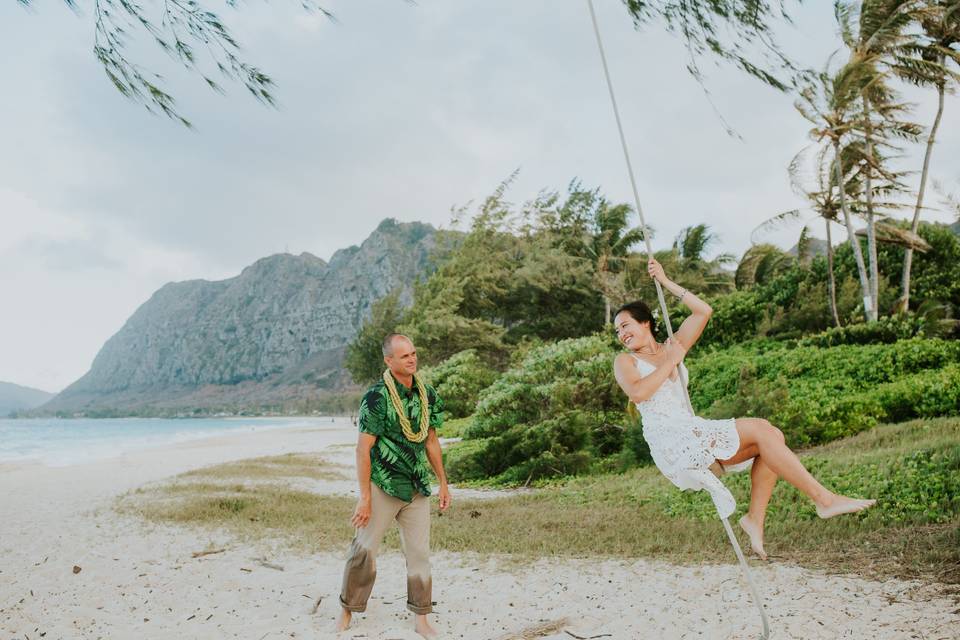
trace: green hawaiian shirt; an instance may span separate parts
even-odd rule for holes
[[[384,382],[380,380],[367,391],[361,401],[359,411],[359,432],[376,436],[377,440],[371,451],[371,481],[386,493],[410,503],[416,492],[430,496],[430,470],[425,443],[413,443],[404,436],[397,414],[389,397],[389,393]],[[420,404],[419,389],[411,389],[396,381],[397,390],[414,432],[419,428]],[[443,424],[443,403],[431,385],[426,385],[429,408],[429,426],[434,429]]]

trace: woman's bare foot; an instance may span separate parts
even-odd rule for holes
[[[417,615],[415,621],[415,632],[429,640],[433,640],[440,637],[438,631],[433,627],[432,627],[427,619],[426,615]]]
[[[767,555],[763,547],[763,527],[756,525],[749,517],[748,513],[739,520],[739,524],[742,530],[749,536],[751,543],[751,547],[755,554],[763,560],[767,560]]]
[[[349,610],[342,608],[339,616],[336,623],[335,628],[337,633],[344,631],[348,629],[350,625],[352,617],[352,614]]]
[[[825,505],[817,504],[816,509],[818,516],[823,519],[826,519],[843,514],[859,512],[874,505],[877,501],[873,499],[858,499],[837,495],[833,495],[829,502]]]

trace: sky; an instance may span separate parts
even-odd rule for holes
[[[252,3],[221,11],[243,46],[245,57],[268,72],[277,84],[278,109],[264,108],[234,84],[221,97],[149,47],[133,44],[138,60],[163,75],[194,130],[147,112],[115,91],[94,56],[90,0],[80,0],[77,14],[54,0],[27,10],[12,2],[0,3],[0,73],[4,79],[0,124],[0,380],[56,392],[86,373],[100,347],[155,290],[169,281],[230,278],[261,257],[280,252],[309,252],[328,260],[337,249],[361,243],[385,217],[449,226],[451,208],[481,200],[517,168],[520,175],[508,193],[519,204],[544,189],[563,190],[575,177],[617,202],[633,201],[586,6],[581,0],[472,1],[321,0],[337,21],[301,9],[298,3]],[[740,254],[750,246],[752,229],[770,216],[805,204],[791,189],[786,166],[811,141],[790,95],[781,94],[728,66],[702,60],[710,99],[685,70],[688,59],[683,44],[654,24],[637,32],[619,0],[596,0],[597,9],[647,221],[655,230],[654,247],[666,247],[684,226],[706,222],[721,236],[715,250]],[[795,24],[778,26],[777,37],[796,60],[819,69],[840,46],[829,2],[818,0],[794,8]],[[953,126],[960,99],[950,96],[931,175],[954,188],[960,187],[960,128]],[[918,122],[932,122],[936,96],[908,89]],[[788,248],[800,233],[799,225],[766,237]],[[907,148],[904,166],[920,167],[922,147]],[[948,213],[932,211],[927,219],[950,221]],[[740,136],[728,135],[720,115]]]

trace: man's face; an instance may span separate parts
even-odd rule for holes
[[[397,337],[393,339],[392,348],[392,355],[384,357],[384,359],[388,367],[394,375],[407,376],[415,374],[417,370],[417,355],[415,347],[412,342],[404,338]]]

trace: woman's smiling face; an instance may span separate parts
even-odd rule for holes
[[[618,339],[623,345],[629,349],[635,348],[645,343],[650,339],[651,335],[648,322],[638,322],[630,313],[623,311],[616,315],[614,319],[614,326]]]

